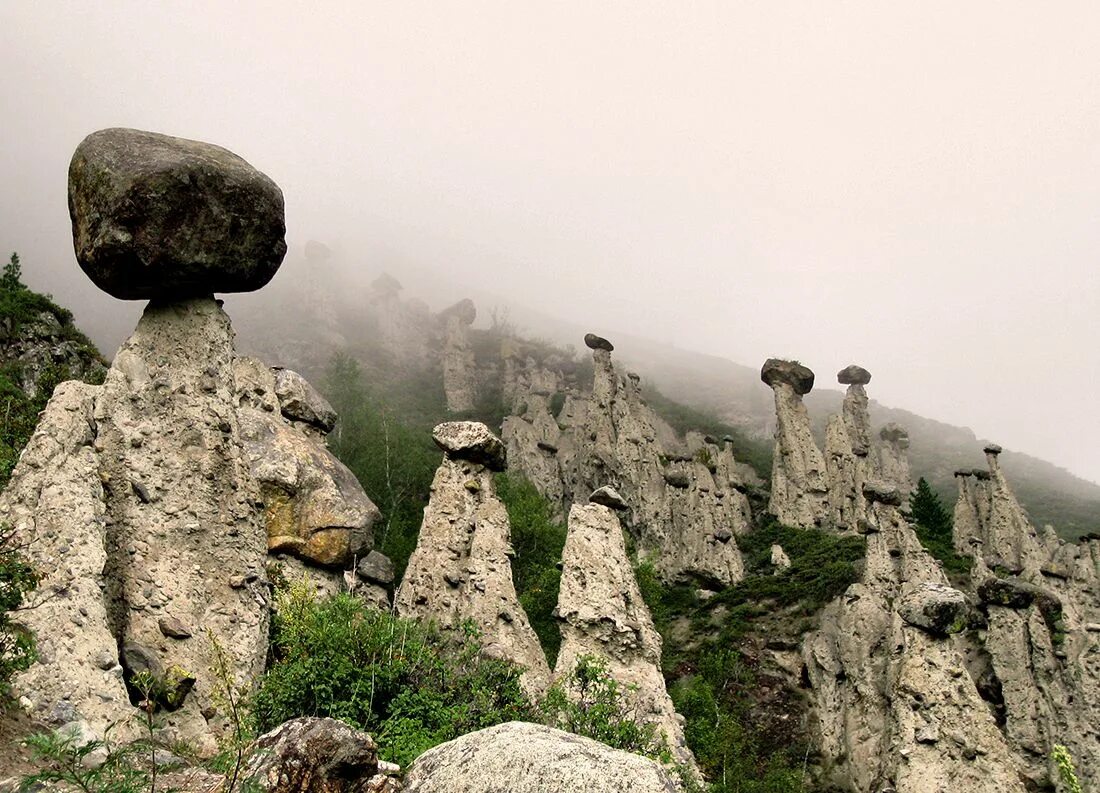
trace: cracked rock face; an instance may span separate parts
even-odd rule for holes
[[[457,630],[468,619],[479,628],[485,654],[511,661],[525,669],[521,679],[524,689],[532,697],[542,692],[548,683],[549,671],[545,655],[516,594],[511,572],[511,529],[506,509],[495,493],[491,468],[482,461],[499,459],[479,454],[470,460],[468,443],[450,442],[457,437],[477,439],[475,446],[488,445],[495,449],[501,444],[484,425],[461,428],[461,433],[447,424],[436,428],[436,436],[448,439],[447,452],[433,480],[431,497],[425,512],[418,541],[394,600],[400,616],[433,620],[445,630]]]
[[[660,668],[662,642],[642,597],[626,552],[622,529],[616,514],[609,508],[599,504],[573,505],[569,514],[567,539],[563,552],[561,585],[557,609],[561,622],[562,642],[554,672],[555,681],[567,681],[582,656],[593,656],[607,662],[610,674],[617,682],[639,716],[663,732],[676,759],[694,768],[694,759],[685,742],[680,718],[666,690]]]
[[[76,255],[82,269],[99,288],[120,299],[178,299],[220,292],[252,291],[265,285],[278,270],[286,251],[283,195],[275,183],[232,152],[211,144],[129,129],[113,128],[90,134],[77,148],[69,167],[69,204]]]

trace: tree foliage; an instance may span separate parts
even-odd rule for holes
[[[926,550],[935,558],[942,562],[948,573],[965,574],[969,572],[971,563],[968,558],[960,556],[955,550],[953,540],[953,517],[943,505],[938,495],[931,487],[925,478],[921,477],[910,496],[910,512],[915,525],[918,538]]]

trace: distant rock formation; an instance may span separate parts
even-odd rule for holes
[[[903,503],[907,503],[913,486],[912,477],[908,460],[909,436],[907,430],[896,423],[888,423],[880,429],[881,444],[879,448],[879,474],[882,479],[897,488]]]
[[[659,573],[668,580],[698,580],[726,585],[741,579],[744,568],[735,538],[747,530],[750,515],[742,469],[735,460],[730,443],[694,433],[684,441],[645,403],[637,374],[620,375],[611,359],[613,344],[603,337],[587,333],[584,344],[593,351],[593,385],[590,393],[550,390],[562,383],[543,368],[515,366],[515,403],[521,412],[506,418],[501,431],[513,466],[524,474],[540,492],[564,510],[573,503],[586,501],[589,494],[608,483],[619,493],[625,506],[622,519],[636,538],[641,556],[652,559]],[[555,392],[564,396],[556,416],[550,409]]]
[[[511,529],[506,509],[495,494],[492,473],[504,469],[504,446],[485,425],[474,422],[450,422],[437,426],[432,436],[446,454],[436,473],[418,541],[394,600],[399,615],[434,621],[445,630],[457,630],[468,620],[480,630],[479,638],[487,655],[511,661],[524,668],[521,683],[528,694],[535,697],[547,687],[550,671],[541,646],[517,597],[511,573]]]
[[[783,524],[796,527],[810,527],[822,524],[828,512],[828,484],[826,463],[812,436],[809,417],[801,398],[813,388],[814,374],[810,369],[796,362],[768,359],[762,367],[761,378],[774,392],[777,419],[769,511]]]
[[[1052,774],[1049,758],[1054,743],[1066,744],[1073,755],[1082,780],[1095,780],[1100,772],[1100,540],[1094,539],[1075,544],[1062,541],[1051,531],[1037,532],[1020,506],[999,465],[1000,446],[986,446],[988,470],[958,471],[959,497],[955,507],[955,541],[957,552],[973,557],[972,586],[987,617],[987,626],[975,656],[986,660],[979,672],[996,692],[1006,734],[1031,781],[1042,785]]]
[[[263,670],[268,643],[269,587],[266,572],[269,546],[296,554],[309,563],[339,568],[370,550],[371,526],[378,513],[355,480],[324,448],[323,437],[336,419],[331,409],[301,377],[235,356],[231,324],[211,290],[258,288],[270,278],[282,257],[282,199],[277,186],[219,147],[134,131],[112,130],[88,137],[74,156],[70,194],[78,258],[97,284],[124,297],[154,296],[132,336],[119,350],[101,387],[69,382],[58,387],[0,499],[0,520],[11,524],[44,579],[29,608],[15,617],[36,638],[40,658],[12,684],[20,705],[34,718],[52,726],[73,725],[85,735],[103,737],[110,724],[121,723],[113,737],[124,738],[135,712],[126,685],[138,671],[153,675],[160,739],[186,741],[206,756],[216,751],[216,738],[228,725],[215,703],[215,656],[224,651],[234,680],[247,685]],[[340,572],[303,567],[340,580]]]
[[[443,325],[443,340],[441,356],[444,391],[448,410],[453,413],[468,412],[474,410],[477,400],[478,375],[475,356],[469,340],[469,328],[476,318],[476,309],[472,301],[466,298],[438,315]]]
[[[871,379],[870,373],[862,367],[851,365],[838,372],[838,382],[849,385],[840,412],[829,417],[826,432],[825,456],[829,489],[830,521],[839,530],[855,529],[866,514],[866,502],[862,492],[864,484],[868,479],[877,475],[869,458],[871,447],[871,434],[867,395],[864,387]]]
[[[554,680],[567,683],[581,656],[592,656],[607,662],[610,674],[618,683],[632,710],[644,721],[655,725],[664,735],[675,758],[694,769],[694,759],[684,740],[682,722],[666,690],[660,666],[662,642],[638,587],[626,550],[622,529],[615,512],[600,503],[572,506],[569,514],[568,533],[562,560],[562,577],[557,610],[561,621],[562,642],[554,672]]]

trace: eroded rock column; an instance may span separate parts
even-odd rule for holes
[[[477,400],[477,375],[475,355],[469,340],[469,329],[476,318],[476,308],[471,300],[465,299],[441,313],[439,317],[443,325],[442,365],[444,390],[448,412],[462,413],[474,410]]]

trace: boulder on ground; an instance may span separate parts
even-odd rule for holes
[[[101,289],[120,299],[178,299],[218,293],[259,290],[276,274],[286,252],[283,193],[274,182],[234,153],[212,144],[130,129],[114,128],[92,133],[78,147],[70,163],[68,196],[76,256],[83,271]]]
[[[504,470],[506,463],[505,449],[501,440],[483,423],[471,421],[443,422],[434,428],[432,437],[437,445],[453,458],[478,463],[496,471]]]
[[[250,748],[243,774],[244,789],[254,788],[265,793],[381,793],[399,790],[394,782],[382,773],[376,744],[369,735],[332,718],[303,717],[288,721],[257,739]]]
[[[465,735],[428,750],[411,764],[405,777],[405,793],[576,793],[678,793],[683,788],[673,774],[656,762],[641,756],[612,748],[594,740],[540,725],[521,722],[510,722]]]

